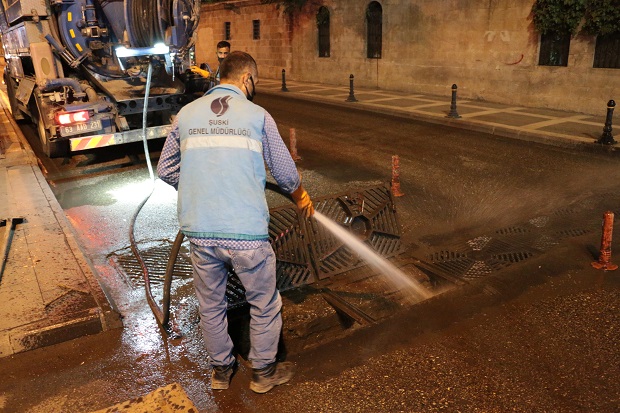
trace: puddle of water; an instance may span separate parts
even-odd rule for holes
[[[367,245],[336,222],[315,210],[314,218],[335,236],[344,243],[365,262],[379,273],[396,288],[410,296],[420,299],[427,299],[433,295],[419,283],[411,278],[387,260],[379,255]]]

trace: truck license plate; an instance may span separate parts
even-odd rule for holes
[[[101,120],[93,120],[87,123],[76,124],[69,126],[60,126],[60,132],[61,136],[70,136],[84,133],[93,132],[99,131],[102,127]]]

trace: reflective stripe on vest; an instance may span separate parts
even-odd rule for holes
[[[257,140],[240,136],[195,136],[181,141],[181,151],[198,148],[222,148],[245,149],[262,154],[262,142]]]

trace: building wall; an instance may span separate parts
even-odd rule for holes
[[[350,73],[355,75],[355,84],[407,92],[450,96],[451,84],[458,84],[458,99],[474,99],[604,115],[608,99],[620,99],[620,69],[592,68],[595,37],[578,35],[571,40],[568,67],[538,66],[539,36],[533,28],[531,14],[532,0],[379,0],[383,10],[382,59],[366,59],[366,8],[370,2],[365,0],[308,0],[306,7],[291,20],[275,4],[261,4],[260,0],[243,0],[202,6],[197,55],[198,62],[215,62],[215,44],[224,37],[224,21],[230,21],[233,50],[246,50],[258,60],[261,77],[280,78],[282,69],[286,69],[287,79],[318,82],[348,86]],[[330,10],[331,54],[329,58],[318,58],[318,32],[315,15],[321,4]],[[255,18],[261,20],[261,40],[252,40],[252,22]]]
[[[259,76],[269,78],[280,78],[282,69],[292,66],[291,31],[287,16],[273,4],[261,4],[260,0],[242,0],[202,6],[196,46],[196,60],[198,64],[206,62],[213,68],[217,68],[216,46],[218,42],[225,39],[225,22],[231,22],[230,38],[231,50],[238,50],[248,52],[257,60],[259,68]],[[253,20],[260,20],[260,40],[253,40]]]

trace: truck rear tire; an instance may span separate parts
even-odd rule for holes
[[[50,135],[48,130],[46,128],[42,116],[38,114],[37,128],[39,137],[41,144],[42,149],[46,156],[53,158],[66,157],[69,152],[69,140],[56,141],[52,141],[49,139]]]
[[[21,120],[25,119],[24,115],[18,108],[15,92],[16,87],[15,82],[8,73],[5,67],[5,69],[3,77],[7,91],[8,98],[12,115],[15,120]]]

